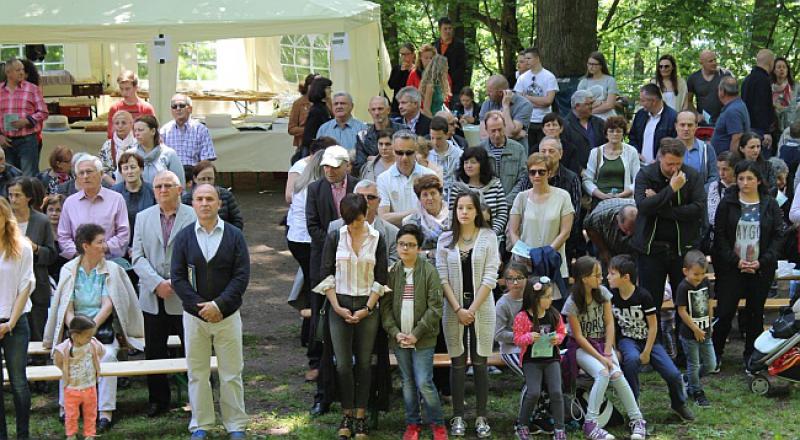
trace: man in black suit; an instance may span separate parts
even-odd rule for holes
[[[453,96],[457,96],[466,82],[467,64],[467,52],[463,41],[455,38],[453,25],[451,20],[447,17],[441,17],[438,22],[440,37],[433,44],[437,51],[437,53],[446,57],[448,61],[449,72],[452,82]]]
[[[594,99],[591,92],[584,90],[578,90],[572,95],[571,102],[572,111],[566,119],[564,133],[564,146],[561,162],[566,167],[580,176],[582,170],[586,168],[590,151],[594,148],[607,142],[605,135],[605,121],[597,116],[592,115],[592,106]]]
[[[325,150],[321,164],[324,169],[324,177],[310,184],[307,189],[306,212],[307,229],[312,239],[310,262],[310,273],[311,287],[315,286],[321,281],[320,273],[323,248],[327,234],[329,224],[340,217],[339,204],[346,194],[352,193],[358,180],[348,174],[350,170],[350,158],[347,150],[340,146],[331,146]],[[319,415],[327,412],[333,399],[332,393],[334,389],[333,382],[335,371],[332,361],[330,342],[327,333],[323,345],[313,340],[309,345],[308,355],[312,369],[318,369],[317,390],[314,404],[311,409],[312,415]],[[325,297],[312,293],[312,316],[309,335],[315,335],[321,308]],[[309,378],[313,379],[313,374]]]
[[[401,117],[400,123],[404,124],[413,132],[418,136],[424,136],[429,134],[431,119],[420,112],[422,98],[419,90],[412,86],[406,86],[398,92],[398,100]]]

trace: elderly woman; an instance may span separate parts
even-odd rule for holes
[[[43,347],[50,349],[68,337],[64,332],[69,322],[77,314],[85,315],[94,320],[97,328],[96,338],[104,345],[106,352],[100,362],[117,362],[117,353],[122,344],[140,350],[144,349],[144,330],[143,317],[134,288],[124,269],[113,262],[105,259],[106,242],[104,229],[99,225],[88,223],[78,227],[75,238],[78,255],[62,268],[59,283],[53,296],[43,340]],[[100,377],[98,384],[98,431],[103,432],[109,430],[112,424],[112,415],[116,407],[117,377]],[[63,393],[60,393],[59,402],[63,411]]]
[[[387,279],[391,292],[382,298],[380,310],[383,327],[389,337],[389,343],[395,353],[401,373],[403,397],[405,406],[406,430],[403,439],[419,437],[423,420],[420,413],[420,399],[425,407],[425,415],[432,428],[434,440],[443,440],[447,438],[439,395],[433,381],[433,360],[442,311],[442,284],[435,267],[424,258],[419,257],[418,250],[423,241],[422,231],[414,223],[401,226],[397,234],[397,249],[400,259],[399,264],[393,265]]]
[[[477,405],[476,410],[475,431],[479,439],[489,437],[491,430],[487,420],[488,384],[487,357],[491,355],[494,338],[495,322],[495,303],[491,292],[495,288],[500,262],[498,252],[498,239],[480,213],[480,200],[477,192],[469,190],[454,197],[453,220],[452,231],[444,232],[438,241],[436,264],[447,304],[444,308],[443,326],[449,355],[451,359],[451,384],[453,408],[453,418],[450,423],[450,435],[464,437],[467,426],[464,420],[464,386],[468,353],[473,365]]]
[[[623,116],[612,116],[605,121],[605,131],[608,142],[591,150],[583,177],[583,185],[586,192],[592,196],[593,206],[603,200],[614,198],[631,198],[633,194],[635,177],[639,170],[640,164],[638,151],[632,146],[622,142],[627,130],[627,122]]]
[[[738,312],[744,316],[745,328],[741,329],[745,335],[743,358],[745,368],[754,349],[755,338],[763,331],[764,307],[777,267],[777,263],[785,237],[785,226],[782,212],[775,199],[769,195],[761,166],[753,160],[743,160],[735,165],[736,185],[725,193],[716,213],[713,252],[714,269],[716,273],[717,308],[715,314],[719,319],[714,328],[713,339],[717,361],[721,360],[733,317],[737,312],[740,299],[746,299],[745,309]]]
[[[435,263],[435,251],[439,237],[444,232],[450,229],[450,213],[448,207],[443,199],[443,189],[441,179],[435,175],[425,175],[416,179],[414,183],[414,191],[420,201],[417,210],[403,219],[402,225],[413,224],[419,227],[423,237],[418,249],[420,253],[431,261]]]
[[[142,175],[144,181],[152,185],[153,180],[158,172],[168,169],[176,174],[180,180],[181,186],[185,187],[185,175],[182,163],[175,150],[161,143],[159,131],[159,125],[157,119],[151,115],[145,115],[137,118],[133,126],[133,132],[137,142],[134,151],[143,158],[144,164]]]
[[[36,285],[30,296],[32,307],[30,315],[31,341],[41,341],[50,302],[51,290],[48,275],[48,267],[55,262],[58,256],[54,240],[55,234],[47,217],[37,209],[41,206],[42,186],[38,180],[28,177],[20,177],[13,180],[8,189],[8,198],[21,233],[30,240],[34,257],[34,271],[36,278]]]
[[[330,305],[328,319],[333,352],[337,360],[336,367],[343,417],[338,430],[339,438],[366,438],[368,431],[366,412],[371,383],[371,359],[375,340],[380,324],[379,316],[374,311],[386,285],[388,261],[385,238],[366,221],[367,201],[363,196],[353,193],[345,195],[340,204],[340,212],[345,225],[329,233],[325,242],[320,275],[325,278],[313,290],[324,295]]]
[[[104,142],[100,150],[98,155],[103,165],[103,182],[111,187],[116,181],[122,178],[117,171],[117,167],[121,154],[127,150],[136,146],[136,139],[133,133],[133,126],[134,122],[131,113],[123,110],[115,112],[111,122],[113,127],[112,137]]]
[[[156,204],[154,192],[151,184],[143,181],[142,176],[144,165],[144,161],[142,157],[131,150],[121,153],[119,161],[118,168],[123,180],[112,187],[113,190],[121,194],[125,200],[130,228],[132,231],[135,225],[136,215],[140,212]],[[133,234],[130,234],[130,240],[129,245],[133,244]]]
[[[498,237],[499,242],[503,242],[508,215],[508,205],[503,187],[501,182],[494,172],[493,161],[485,148],[479,146],[467,148],[461,157],[456,180],[462,182],[470,189],[477,191],[480,196],[480,200],[490,208],[492,222],[492,228]],[[459,194],[465,191],[464,185],[457,185],[451,190],[449,203],[451,208],[455,208],[455,201]]]
[[[75,179],[72,173],[72,165],[71,163],[73,156],[72,150],[64,146],[57,146],[51,153],[49,157],[49,162],[50,168],[43,171],[36,178],[41,181],[45,188],[46,194],[53,194],[57,192],[59,186]]]
[[[23,237],[10,205],[4,198],[0,197],[0,273],[4,274],[0,278],[0,350],[5,362],[5,369],[8,373],[15,407],[16,428],[17,438],[24,439],[29,438],[29,424],[31,401],[31,396],[26,376],[27,351],[30,333],[28,321],[28,314],[32,307],[29,297],[36,283],[34,272],[34,258],[30,242]],[[0,423],[0,438],[8,438],[5,419],[6,414],[2,388],[0,386],[0,415],[3,419]],[[0,380],[5,371],[0,369]]]
[[[367,180],[376,181],[378,176],[395,164],[395,157],[392,145],[392,136],[394,133],[390,127],[379,131],[377,134],[378,151],[379,155],[367,161],[361,169],[361,178]]]
[[[199,161],[193,169],[193,188],[201,184],[207,184],[214,185],[219,194],[221,203],[218,215],[224,221],[242,230],[244,225],[242,216],[236,199],[233,193],[229,190],[215,184],[216,174],[216,169],[212,161]],[[185,192],[182,196],[182,203],[191,206],[192,204],[192,192]]]

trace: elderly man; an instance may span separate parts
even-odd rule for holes
[[[182,189],[179,179],[173,172],[166,170],[155,175],[153,183],[157,204],[137,214],[132,250],[132,261],[134,269],[139,278],[139,303],[143,313],[145,328],[145,359],[163,359],[169,357],[167,342],[170,335],[176,334],[183,338],[182,307],[180,298],[176,295],[171,282],[170,269],[174,240],[180,231],[197,220],[194,210],[179,202]],[[154,417],[167,412],[170,407],[170,385],[166,375],[147,375],[150,407],[147,412],[147,417]]]
[[[551,107],[559,88],[555,75],[543,67],[539,50],[532,47],[524,50],[523,55],[529,70],[520,75],[514,87],[514,91],[527,99],[533,107],[528,131],[529,153],[532,153],[544,135],[542,128],[543,117],[552,111]]]
[[[356,155],[353,164],[353,170],[359,170],[366,163],[379,155],[378,144],[378,133],[386,129],[390,129],[394,132],[403,128],[403,125],[390,120],[389,115],[391,108],[388,99],[382,96],[376,96],[370,99],[368,107],[368,111],[373,121],[366,130],[362,130],[357,134],[356,145]]]
[[[6,163],[6,159],[5,150],[0,149],[0,197],[7,197],[8,195],[7,190],[12,180],[17,177],[22,176],[22,172],[17,168],[10,164]]]
[[[438,53],[446,57],[448,61],[449,74],[452,80],[452,86],[454,97],[466,83],[466,76],[468,68],[468,56],[464,42],[454,37],[454,30],[452,22],[448,17],[441,17],[438,22],[440,34],[440,38],[433,43]]]
[[[717,120],[711,142],[717,155],[724,151],[729,150],[733,152],[738,152],[739,140],[744,133],[750,131],[751,127],[751,123],[748,111],[746,105],[739,96],[739,91],[737,80],[732,77],[725,77],[719,83],[718,96],[720,101],[723,105],[722,110]]]
[[[709,50],[705,50],[700,53],[699,61],[701,65],[701,69],[691,74],[687,79],[687,98],[689,109],[693,110],[700,114],[700,120],[707,124],[713,125],[716,121],[721,111],[722,105],[717,94],[717,90],[721,79],[725,76],[731,76],[730,72],[719,67],[717,61],[717,54]]]
[[[114,258],[126,256],[129,242],[130,232],[126,203],[121,194],[101,186],[102,162],[95,156],[85,154],[76,157],[74,168],[77,183],[81,190],[65,199],[57,230],[57,238],[61,251],[60,255],[68,259],[73,258],[77,253],[74,241],[76,231],[80,225],[87,223],[94,223],[102,226],[105,232],[107,248],[107,256]]]
[[[399,110],[401,117],[400,123],[404,124],[409,130],[419,136],[425,136],[429,134],[430,125],[431,119],[421,113],[420,108],[422,99],[419,91],[414,86],[408,86],[401,89],[397,95]]]
[[[203,124],[191,118],[192,110],[192,99],[182,94],[175,94],[171,99],[170,106],[173,119],[160,128],[161,141],[176,151],[184,168],[185,180],[189,183],[193,178],[192,169],[197,163],[203,160],[214,161],[217,157],[211,136],[207,127]]]
[[[605,124],[604,120],[592,114],[592,108],[594,101],[592,93],[586,90],[578,90],[571,96],[571,106],[572,110],[566,119],[563,136],[563,141],[570,147],[564,151],[563,163],[576,174],[581,175],[582,170],[586,168],[590,151],[594,148],[607,142],[605,135]]]
[[[155,112],[153,106],[147,102],[139,98],[137,94],[138,90],[138,77],[132,70],[121,71],[116,80],[122,100],[111,105],[108,112],[108,121],[114,121],[114,114],[118,111],[124,110],[130,113],[134,120],[143,115],[151,115],[155,116]],[[107,137],[111,140],[114,127],[110,123],[107,130]]]
[[[664,104],[659,86],[653,84],[646,84],[640,88],[640,103],[642,108],[637,111],[629,134],[630,144],[639,151],[641,160],[646,164],[652,163],[656,159],[661,139],[668,137],[676,137],[675,123],[677,114],[674,109]]]
[[[6,62],[5,69],[6,81],[0,85],[0,135],[0,145],[6,153],[6,158],[11,165],[20,169],[25,176],[35,177],[38,173],[39,157],[39,143],[37,135],[41,132],[43,122],[48,118],[48,110],[39,87],[25,80],[25,74],[24,67],[21,61],[13,58]]]
[[[481,132],[481,138],[485,139],[489,136],[485,122],[486,117],[489,111],[496,110],[501,112],[505,125],[505,135],[521,144],[528,151],[527,130],[530,122],[533,105],[526,99],[510,90],[508,81],[503,75],[494,75],[487,79],[486,86],[487,98],[482,105],[479,115],[481,122],[480,128]]]
[[[352,116],[352,112],[354,104],[352,97],[349,93],[341,91],[334,93],[332,98],[333,102],[333,114],[334,118],[320,126],[317,132],[317,138],[327,136],[337,140],[338,144],[350,151],[352,150],[352,156],[355,157],[355,151],[358,133],[367,130],[367,125]]]
[[[316,286],[322,279],[320,275],[323,247],[330,223],[340,217],[339,204],[346,194],[352,193],[358,180],[348,175],[350,168],[350,156],[346,149],[337,145],[325,149],[321,163],[325,176],[307,186],[306,219],[308,232],[312,240],[311,244],[309,277],[312,286]],[[329,341],[329,336],[326,331],[326,341],[323,345],[313,340],[307,354],[311,368],[306,374],[307,380],[317,380],[317,389],[314,403],[310,411],[312,415],[319,415],[328,412],[335,390],[332,382],[335,372],[330,353],[332,353]],[[311,295],[312,316],[309,334],[316,334],[319,314],[325,298],[320,295]]]
[[[174,239],[170,270],[172,288],[182,302],[184,338],[189,380],[189,397],[192,413],[189,429],[193,440],[206,439],[215,422],[214,402],[210,381],[210,360],[213,349],[218,361],[219,397],[222,420],[230,439],[246,439],[245,429],[249,419],[245,411],[242,375],[243,366],[242,323],[239,310],[250,278],[250,263],[248,249],[244,236],[239,229],[221,220],[217,213],[221,202],[213,185],[201,184],[193,191],[193,206],[197,220],[179,232]]]
[[[683,161],[686,165],[696,170],[700,174],[700,178],[707,190],[711,182],[718,180],[719,174],[717,169],[716,156],[714,149],[708,147],[706,143],[696,138],[695,135],[697,128],[697,114],[689,109],[678,113],[675,124],[675,128],[677,132],[677,138],[686,146],[687,151]]]
[[[763,137],[763,146],[762,153],[767,158],[772,155],[772,133],[778,129],[778,123],[772,98],[772,80],[770,76],[775,63],[775,55],[770,49],[760,49],[756,57],[756,65],[752,67],[751,73],[744,78],[741,88],[741,97],[748,110],[752,130]]]
[[[407,130],[401,130],[393,135],[393,147],[395,155],[395,164],[377,177],[378,190],[381,199],[378,211],[382,218],[392,224],[399,227],[402,223],[403,218],[417,210],[419,201],[413,189],[414,182],[417,177],[428,174],[435,174],[432,170],[416,163],[417,135]]]
[[[499,111],[491,111],[486,114],[484,122],[489,137],[480,144],[495,161],[494,167],[495,173],[501,181],[508,205],[512,205],[518,192],[517,183],[527,176],[527,148],[506,136],[506,122],[503,114]]]
[[[469,147],[469,146],[465,138],[457,133],[460,129],[459,126],[459,122],[455,115],[451,112],[446,110],[442,110],[437,112],[434,116],[442,117],[446,119],[448,124],[447,139],[449,141],[454,141],[458,147],[464,150]]]
[[[628,198],[614,198],[601,201],[584,220],[583,226],[596,250],[599,257],[605,268],[612,256],[620,254],[633,254],[637,253],[629,244],[634,231],[638,211],[635,200]]]
[[[455,182],[463,150],[457,145],[455,141],[448,139],[448,123],[446,119],[436,115],[431,121],[430,138],[433,147],[430,151],[428,157],[429,161],[436,164],[442,169],[444,184],[444,190],[443,195],[445,203],[448,203],[450,193]]]

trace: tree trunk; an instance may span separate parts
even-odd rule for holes
[[[751,37],[748,53],[751,58],[755,57],[757,51],[764,48],[768,48],[771,44],[772,33],[780,16],[780,11],[778,7],[778,0],[755,0],[750,27]]]
[[[521,51],[521,46],[518,34],[518,28],[516,0],[502,0],[501,24],[502,32],[501,36],[502,42],[503,57],[502,72],[506,77],[513,78],[516,71],[516,66],[517,54]]]
[[[448,8],[449,16],[455,25],[455,37],[464,41],[467,52],[467,59],[465,78],[465,86],[471,85],[472,74],[474,66],[477,62],[476,56],[477,52],[475,43],[477,36],[477,22],[470,13],[470,9],[463,0],[448,0]],[[461,91],[453,91],[454,96]]]
[[[536,6],[537,22],[537,42],[544,66],[553,72],[557,77],[578,76],[584,74],[586,70],[586,61],[589,53],[597,49],[597,28],[598,2],[594,0],[537,0]]]
[[[396,20],[394,20],[396,10],[394,1],[387,1],[379,1],[381,8],[381,24],[383,28],[384,40],[392,65],[399,64],[399,52],[398,31]]]

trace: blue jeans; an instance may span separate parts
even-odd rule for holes
[[[22,314],[13,330],[0,339],[0,348],[5,361],[9,377],[15,410],[17,439],[29,439],[29,425],[31,402],[31,394],[29,389],[26,375],[27,353],[30,335],[28,320],[28,313]],[[5,417],[6,416],[3,393],[3,387],[0,387],[0,439],[8,439]],[[0,384],[3,380],[3,370],[0,368]]]
[[[406,424],[422,424],[420,413],[419,396],[421,396],[425,407],[425,414],[432,425],[444,425],[443,414],[438,392],[433,382],[433,360],[435,348],[418,349],[402,348],[398,347],[394,350],[402,378],[402,387],[406,418]]]
[[[700,376],[704,375],[708,372],[715,369],[717,363],[712,340],[709,336],[702,343],[693,338],[687,338],[680,334],[680,339],[687,361],[687,374],[689,383],[687,389],[688,395],[693,395],[697,392],[702,391],[702,385],[700,381]]]
[[[650,365],[658,372],[668,385],[669,392],[672,408],[680,408],[685,402],[687,398],[684,394],[681,373],[660,343],[656,342],[652,348],[650,358]],[[645,342],[622,337],[618,343],[618,348],[622,354],[621,368],[626,379],[630,385],[635,397],[639,398],[640,385],[638,376],[641,366],[639,357],[645,346]]]
[[[4,148],[7,162],[21,170],[25,176],[36,177],[38,173],[39,157],[38,139],[35,134],[29,135],[9,140],[12,146]]]

